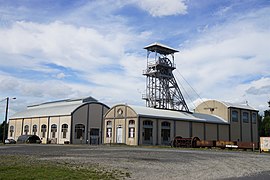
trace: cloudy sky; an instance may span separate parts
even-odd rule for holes
[[[248,100],[248,104],[262,111],[268,108],[267,103],[270,97],[270,0],[264,0],[165,0],[63,0],[9,0],[0,0],[0,100],[6,97],[14,97],[18,99],[10,101],[10,115],[22,110],[28,105],[62,99],[92,96],[102,102],[111,106],[117,103],[125,103],[145,106],[141,98],[145,90],[145,78],[142,73],[146,66],[146,51],[142,48],[154,42],[159,42],[179,50],[176,56],[177,70],[173,73],[179,83],[190,109],[194,109],[194,105],[202,99],[214,99],[236,103],[244,103]],[[0,101],[0,121],[4,120],[5,106],[5,101]]]

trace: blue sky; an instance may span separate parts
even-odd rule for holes
[[[89,1],[83,0],[45,0],[13,0],[9,1],[0,0],[0,97],[14,97],[18,99],[10,101],[10,115],[18,111],[25,109],[27,105],[54,100],[91,96],[111,106],[117,103],[125,103],[145,106],[141,98],[145,90],[145,78],[142,73],[146,66],[146,51],[142,48],[154,42],[159,42],[179,50],[176,56],[177,71],[173,74],[182,86],[182,90],[190,109],[194,109],[195,105],[201,100],[188,84],[194,88],[202,99],[214,99],[236,103],[243,103],[247,101],[252,106],[262,111],[268,108],[266,103],[270,98],[270,50],[270,0],[169,0],[96,0]],[[0,122],[4,117],[5,104],[3,100],[0,104]]]

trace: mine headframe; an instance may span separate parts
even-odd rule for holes
[[[146,76],[146,94],[143,95],[143,99],[146,100],[146,106],[154,108],[163,109],[177,110],[189,112],[189,110],[175,78],[174,79],[173,70],[177,68],[174,63],[174,53],[179,52],[179,51],[158,43],[155,43],[143,48],[147,50],[147,67],[142,74]]]

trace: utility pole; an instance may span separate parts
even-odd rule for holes
[[[4,128],[3,133],[3,144],[5,144],[5,136],[6,132],[5,134],[6,129],[6,125],[7,121],[8,111],[9,97],[7,97],[6,100],[6,107],[5,116],[4,125],[3,123],[4,127],[3,130]]]
[[[4,124],[3,133],[3,144],[5,144],[6,134],[6,127],[8,115],[9,100],[9,97],[7,97],[6,100],[6,105],[5,118],[4,122],[3,126]],[[11,99],[17,99],[15,97]]]

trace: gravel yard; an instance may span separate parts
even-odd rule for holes
[[[3,146],[0,146],[0,155],[28,155],[33,156],[41,160],[48,160],[63,164],[75,164],[82,166],[97,165],[106,169],[118,169],[125,173],[129,173],[131,177],[130,179],[227,179],[270,179],[270,154],[265,153],[237,151],[217,150],[192,150],[186,149],[139,147],[119,146],[110,146],[64,145],[7,145]]]

